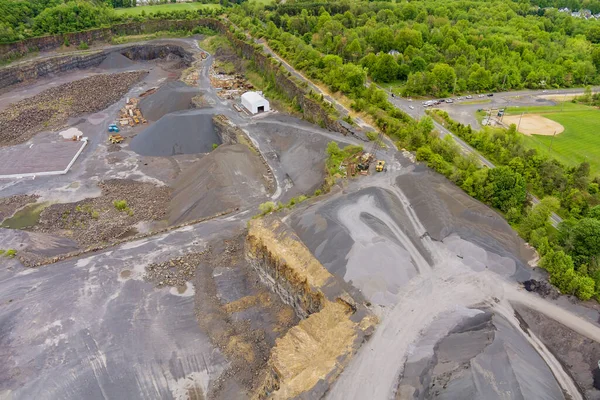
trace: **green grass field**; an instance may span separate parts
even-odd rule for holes
[[[561,124],[566,129],[562,133],[554,137],[536,135],[524,136],[524,144],[528,147],[537,149],[541,153],[553,157],[567,165],[574,166],[585,161],[590,162],[592,174],[600,174],[600,110],[584,105],[566,102],[553,106],[523,107],[511,107],[505,111],[510,115],[517,115],[523,113],[539,114]]]
[[[124,8],[119,8],[114,10],[116,14],[123,15],[139,15],[144,11],[148,14],[158,12],[158,11],[165,12],[177,10],[194,10],[202,8],[218,8],[222,7],[218,4],[206,4],[195,2],[191,3],[177,3],[154,5],[140,6],[136,7]]]

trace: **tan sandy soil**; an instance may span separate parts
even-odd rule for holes
[[[519,132],[520,132],[526,135],[539,135],[552,136],[554,133],[559,134],[563,132],[564,128],[561,124],[539,115],[531,114],[521,116],[520,115],[508,116],[504,116],[502,122],[508,125],[513,124],[519,126]]]
[[[560,102],[565,101],[569,101],[575,98],[576,97],[581,96],[585,93],[581,92],[580,93],[560,94],[550,94],[537,96],[537,97],[548,100],[558,101]]]

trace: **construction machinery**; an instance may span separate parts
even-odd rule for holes
[[[118,133],[120,131],[117,125],[115,124],[110,124],[108,128],[108,132],[113,132]]]
[[[377,161],[376,170],[377,172],[381,172],[385,170],[386,170],[385,163],[385,161],[383,160],[379,160]]]
[[[122,142],[123,142],[124,138],[119,134],[114,134],[109,136],[109,142],[113,144],[118,144]]]
[[[358,170],[363,171],[364,171],[368,170],[371,162],[373,158],[372,154],[367,152],[361,155],[359,164],[358,165]]]

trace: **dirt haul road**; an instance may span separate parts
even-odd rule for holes
[[[401,289],[395,297],[394,303],[381,309],[382,322],[371,339],[360,351],[333,386],[328,396],[329,399],[388,399],[394,397],[398,379],[402,373],[405,361],[411,350],[426,329],[441,315],[461,309],[487,307],[505,318],[517,331],[523,331],[509,302],[518,302],[547,315],[564,325],[595,341],[600,341],[600,328],[588,321],[540,298],[523,291],[514,282],[510,282],[488,269],[477,271],[465,260],[459,258],[441,242],[433,242],[425,233],[425,229],[402,190],[396,186],[392,172],[389,179],[374,178],[373,184],[391,192],[397,197],[410,222],[410,229],[422,238],[421,243],[431,257],[431,263],[425,258],[411,240],[407,231],[396,224],[373,198],[364,197],[339,209],[340,219],[356,242],[368,237],[371,228],[364,223],[364,215],[368,214],[384,223],[409,254],[415,269],[415,276],[406,282],[397,282]],[[582,398],[576,385],[557,359],[531,332],[527,331],[525,336],[531,345],[546,363],[562,389],[574,399]],[[492,376],[486,392],[478,394],[490,398],[505,398],[506,394],[500,381],[494,384]],[[540,388],[535,389],[522,385],[515,388],[526,398],[539,395]],[[356,278],[348,265],[345,278]],[[368,298],[368,288],[374,284],[370,282],[363,289]],[[550,391],[545,398],[554,398]],[[385,297],[389,301],[391,293]]]

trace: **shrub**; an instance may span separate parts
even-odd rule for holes
[[[374,141],[378,139],[378,133],[374,131],[370,131],[366,133],[367,138],[371,141]]]
[[[16,250],[12,249],[8,249],[4,254],[4,256],[10,258],[14,258],[16,256],[17,252]]]
[[[88,44],[84,41],[80,43],[78,47],[81,50],[85,50],[89,49],[89,48]]]
[[[219,145],[217,143],[213,143],[212,146],[212,148],[213,150],[217,149]]]
[[[125,211],[128,209],[128,205],[126,200],[115,200],[113,203],[114,207],[119,211]]]
[[[314,196],[320,196],[322,193],[321,189],[317,189],[314,194]]]
[[[70,46],[70,42],[68,38],[66,36],[64,40],[64,45],[65,47],[69,47]]]
[[[262,215],[265,215],[275,210],[276,209],[276,205],[274,202],[270,201],[269,201],[259,205],[259,209]]]
[[[91,217],[94,219],[98,219],[99,217],[99,213],[97,211],[93,211],[91,214]]]

